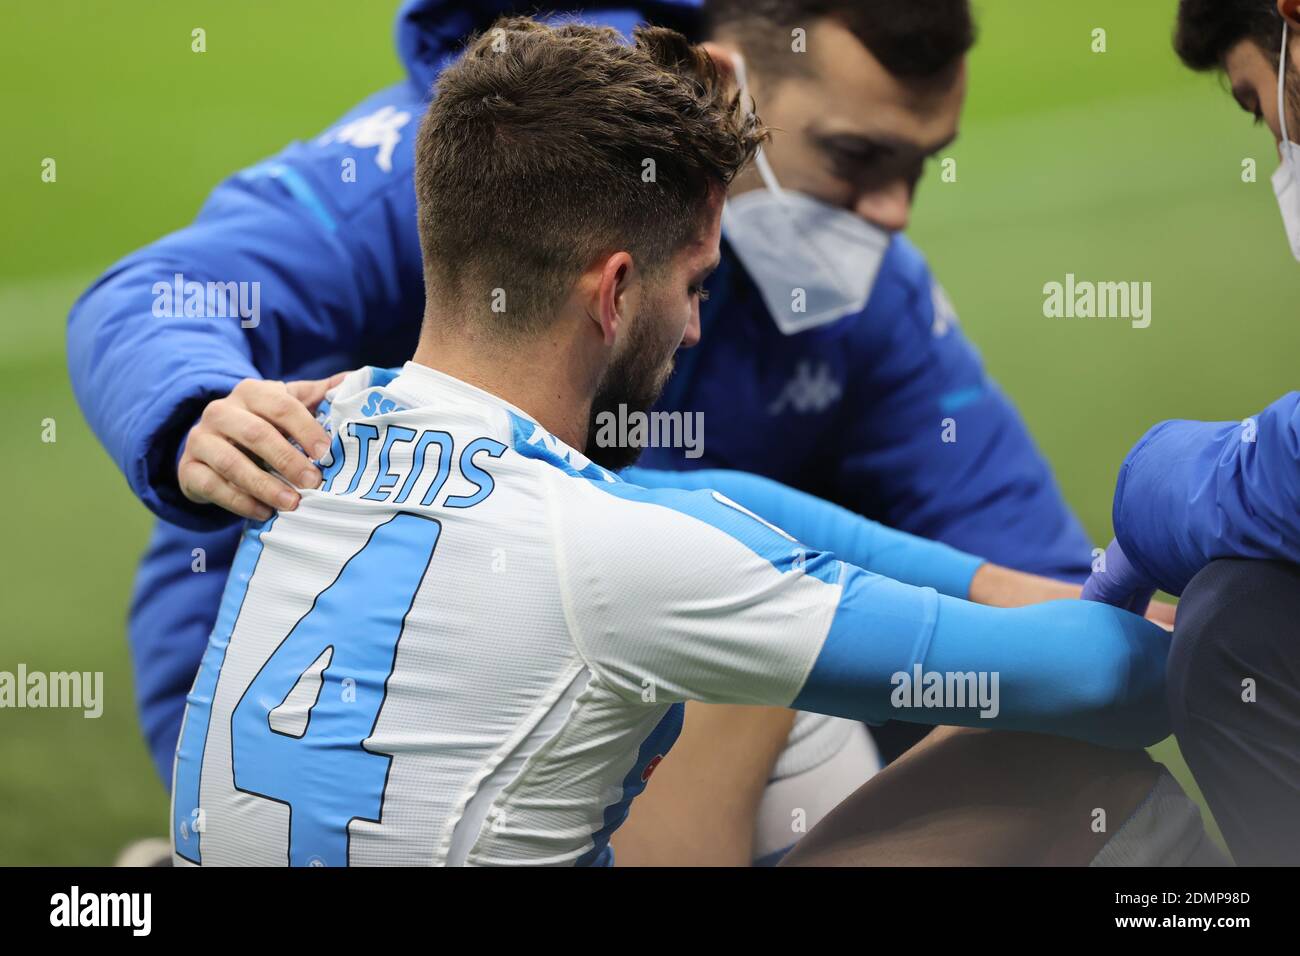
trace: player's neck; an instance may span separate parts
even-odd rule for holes
[[[567,357],[571,354],[560,342],[543,340],[524,346],[466,342],[464,336],[435,336],[424,334],[412,361],[483,390],[527,413],[543,427],[576,450],[583,451],[586,445],[592,394]]]

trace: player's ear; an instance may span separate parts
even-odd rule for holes
[[[728,87],[734,87],[737,83],[735,52],[724,46],[714,41],[705,41],[699,44],[700,49],[707,54],[712,61],[719,75]]]
[[[600,267],[599,284],[594,318],[599,326],[604,344],[608,347],[612,347],[619,332],[625,327],[636,307],[639,295],[640,285],[634,261],[629,253],[621,251],[608,256]]]
[[[1277,8],[1280,15],[1287,20],[1292,31],[1300,30],[1300,0],[1277,0]]]

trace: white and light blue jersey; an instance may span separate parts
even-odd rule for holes
[[[609,862],[608,839],[679,732],[684,702],[778,705],[872,722],[892,718],[983,725],[976,711],[940,706],[922,713],[898,713],[894,678],[917,667],[1001,668],[1000,726],[1071,733],[1108,742],[1150,737],[1152,715],[1163,712],[1163,651],[1138,649],[1140,619],[1101,605],[1057,601],[1057,615],[978,608],[869,573],[812,550],[715,491],[642,488],[621,480],[560,441],[519,409],[449,376],[410,362],[397,374],[367,368],[352,374],[332,394],[325,425],[333,438],[320,489],[304,491],[299,508],[246,528],[186,711],[175,767],[172,815],[176,862],[259,865],[586,864]],[[1048,628],[1057,630],[1065,652],[1051,652]]]
[[[640,490],[585,459],[516,408],[438,372],[410,363],[395,377],[367,368],[351,375],[332,395],[327,424],[334,440],[321,489],[304,493],[299,508],[248,527],[224,595],[222,610],[189,700],[175,771],[173,818],[177,860],[209,864],[561,864],[599,861],[628,804],[677,735],[684,700],[785,705],[796,696],[830,627],[838,602],[838,562],[817,555],[801,573],[787,573],[805,557],[793,540],[714,493]]]

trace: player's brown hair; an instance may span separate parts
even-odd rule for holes
[[[653,272],[698,231],[711,188],[725,187],[752,156],[767,133],[734,93],[727,93],[709,57],[674,30],[640,27],[629,45],[612,29],[573,24],[551,27],[526,18],[505,18],[469,41],[463,57],[440,75],[435,98],[422,123],[415,148],[415,179],[427,291],[469,319],[493,322],[502,333],[527,333],[543,327],[582,271],[604,252],[629,251],[643,271]],[[504,309],[493,309],[495,289],[504,291]]]

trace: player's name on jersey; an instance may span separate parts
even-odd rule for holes
[[[370,501],[452,508],[469,508],[487,499],[494,489],[495,480],[484,464],[486,460],[500,458],[507,446],[490,437],[478,437],[459,446],[448,432],[434,429],[419,430],[399,425],[348,421],[333,439],[329,458],[322,468],[322,491],[337,496],[353,496]]]

